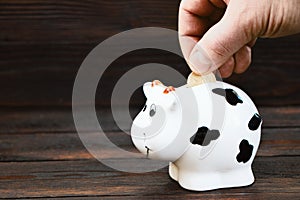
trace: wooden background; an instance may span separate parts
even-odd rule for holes
[[[0,106],[70,106],[73,83],[78,69],[86,55],[98,44],[110,36],[129,29],[147,26],[155,26],[173,29],[177,30],[177,16],[179,1],[169,0],[165,1],[153,0],[129,0],[124,1],[120,0],[108,1],[91,0],[87,1],[81,0],[70,1],[66,0],[0,0],[0,7],[0,46],[0,91],[4,94],[0,96]],[[299,59],[300,51],[299,47],[300,35],[276,39],[259,39],[253,51],[253,62],[251,68],[245,74],[231,77],[228,81],[241,87],[251,95],[258,105],[271,106],[299,105],[300,95],[300,81],[299,76],[300,68]],[[185,74],[189,72],[184,61],[166,53],[161,55],[153,51],[142,50],[130,54],[115,62],[109,69],[114,76],[109,78],[117,77],[136,64],[141,64],[149,62],[156,62],[167,63]],[[96,99],[99,105],[107,103],[107,99]]]
[[[300,81],[299,77],[300,67],[300,34],[279,39],[259,39],[253,50],[253,61],[249,70],[241,75],[234,75],[226,81],[234,84],[245,90],[254,99],[264,118],[264,125],[261,146],[254,164],[257,181],[253,186],[245,188],[222,190],[203,193],[195,193],[183,190],[174,182],[168,178],[167,169],[145,174],[129,174],[115,171],[98,162],[85,150],[76,133],[73,122],[71,110],[71,101],[73,83],[78,69],[85,56],[98,44],[110,36],[129,29],[147,26],[151,26],[177,29],[178,0],[115,0],[111,1],[97,0],[0,0],[0,171],[0,198],[91,198],[117,198],[121,199],[150,198],[188,198],[251,199],[255,198],[268,199],[299,199],[300,183],[299,179],[300,151],[300,139],[299,135],[300,125]],[[139,50],[125,55],[112,64],[103,78],[106,85],[103,95],[96,98],[97,107],[102,112],[107,113],[104,118],[107,134],[118,144],[129,148],[133,148],[129,138],[119,135],[119,131],[113,122],[109,110],[110,94],[114,84],[123,73],[137,65],[152,62],[164,63],[177,69],[185,75],[190,73],[183,59],[166,52],[155,50]],[[141,94],[137,94],[131,105],[133,109],[144,103]]]

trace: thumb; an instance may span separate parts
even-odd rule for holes
[[[236,11],[232,11],[233,15],[232,16],[228,7],[225,14],[221,20],[207,31],[197,44],[194,47],[188,59],[188,63],[193,71],[199,74],[206,74],[213,71],[217,69],[221,66],[239,50],[252,40],[251,36],[251,30],[247,23],[249,20],[244,19],[239,16]],[[245,20],[244,22],[241,20]]]

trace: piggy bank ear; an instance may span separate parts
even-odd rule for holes
[[[150,82],[146,82],[143,86],[143,91],[145,95],[146,98],[149,99],[151,98],[151,89],[152,85],[151,87],[152,83]]]
[[[175,91],[171,91],[165,92],[169,89],[167,87],[162,84],[154,84],[150,82],[146,82],[143,87],[144,93],[147,99],[149,99],[156,103],[161,105],[167,108],[169,108],[173,110],[176,108],[176,104],[177,104]]]

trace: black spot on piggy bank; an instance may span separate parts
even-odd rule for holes
[[[146,155],[150,159],[166,160],[170,162],[169,167],[169,176],[176,181],[184,188],[197,191],[203,191],[221,188],[245,186],[254,183],[254,178],[251,166],[259,145],[262,121],[254,104],[247,94],[238,88],[229,84],[217,81],[212,83],[207,83],[196,86],[190,87],[186,85],[176,88],[168,87],[157,81],[144,83],[143,89],[147,100],[144,107],[134,120],[131,129],[131,136],[134,144],[140,152]]]
[[[220,135],[219,131],[217,130],[210,130],[206,127],[199,127],[197,131],[193,136],[191,139],[191,143],[193,144],[197,144],[203,146],[208,146],[212,140],[216,140]]]

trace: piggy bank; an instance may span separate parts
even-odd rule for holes
[[[139,151],[144,154],[150,159],[156,159],[169,161],[169,173],[170,177],[179,183],[183,188],[198,191],[203,191],[221,188],[246,186],[254,183],[254,177],[251,166],[254,158],[259,146],[262,120],[255,105],[245,92],[238,88],[229,84],[218,81],[191,87],[184,85],[178,88],[168,87],[157,81],[148,82],[143,85],[143,90],[147,100],[143,108],[134,120],[131,129],[131,137],[134,144]]]

